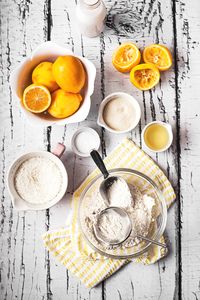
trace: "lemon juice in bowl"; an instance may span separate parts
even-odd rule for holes
[[[167,123],[158,121],[156,121],[150,123],[146,125],[142,132],[142,136],[143,142],[146,148],[154,152],[162,152],[166,150],[171,146],[173,138],[173,135],[171,125]]]

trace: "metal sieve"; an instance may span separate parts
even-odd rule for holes
[[[164,248],[168,247],[164,244],[154,240],[148,238],[141,235],[131,235],[132,231],[132,222],[130,218],[128,213],[123,208],[119,207],[109,207],[103,210],[98,214],[96,223],[93,225],[94,233],[97,239],[98,240],[110,246],[115,245],[119,245],[123,243],[125,241],[131,236],[133,238],[140,238],[147,241],[157,245]],[[117,236],[109,237],[106,232],[103,233],[100,226],[102,217],[104,216],[108,217],[113,213],[119,216],[124,222],[124,228],[121,229],[120,236],[115,237]]]

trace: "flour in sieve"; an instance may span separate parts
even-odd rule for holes
[[[104,211],[104,213],[100,215],[98,220],[98,224],[97,224],[99,232],[100,232],[102,237],[104,237],[104,240],[109,241],[114,241],[123,240],[127,235],[127,228],[129,228],[129,224],[130,224],[129,220],[126,216],[122,215],[121,215],[113,209],[112,210],[108,210]]]
[[[58,167],[54,162],[47,158],[37,156],[26,160],[20,165],[15,174],[15,178],[14,182],[16,190],[20,197],[26,201],[32,204],[40,204],[45,203],[52,200],[57,196],[61,189],[63,180],[62,175]]]

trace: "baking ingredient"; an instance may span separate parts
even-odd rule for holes
[[[136,238],[138,234],[139,235],[143,236],[147,236],[150,228],[151,223],[155,220],[154,219],[152,211],[155,204],[155,201],[151,196],[144,194],[142,196],[137,198],[137,195],[136,197],[135,206],[130,210],[132,210],[130,214],[132,222],[132,230],[130,239],[127,241],[126,246],[130,246],[135,244],[135,242],[134,238]]]
[[[78,3],[76,7],[76,17],[80,32],[84,35],[89,37],[93,37],[97,36],[104,30],[104,26],[106,14],[106,8],[103,1],[101,0],[80,0],[82,1],[78,1]]]
[[[98,150],[100,142],[98,134],[93,130],[87,130],[87,127],[85,130],[78,132],[74,139],[74,145],[76,149],[81,155],[85,156],[89,156],[91,151],[95,149],[96,150]]]
[[[62,175],[59,169],[55,163],[49,159],[41,156],[36,156],[26,160],[20,165],[15,174],[15,179],[14,184],[17,192],[21,198],[28,202],[32,204],[40,204],[48,202],[52,200],[57,196],[61,189],[62,183]]]
[[[76,136],[75,143],[75,147],[82,153],[88,153],[93,149],[94,145],[94,143],[92,139],[90,138],[92,137],[88,137],[88,133],[86,132],[81,132]]]
[[[123,73],[131,71],[132,68],[140,63],[141,58],[141,54],[139,50],[136,45],[130,42],[126,43],[124,43],[117,48],[114,52],[112,58],[112,62],[114,67],[119,71]]]
[[[119,177],[111,186],[108,190],[108,194],[107,192],[108,197],[108,201],[110,206],[115,206],[123,208],[127,208],[128,207],[133,206],[133,199],[127,184]]]
[[[32,73],[32,82],[38,85],[42,85],[46,87],[51,92],[52,92],[59,88],[54,78],[52,70],[53,63],[51,62],[41,62],[40,64],[36,66]]]
[[[155,151],[157,150],[161,150],[165,148],[166,148],[169,143],[169,134],[167,129],[166,126],[159,123],[152,123],[154,124],[150,124],[146,129],[144,133],[144,140],[147,146],[151,149]]]
[[[27,110],[32,112],[35,113],[40,113],[45,111],[46,110],[47,110],[51,103],[51,96],[49,90],[45,87],[41,85],[31,84],[24,90],[23,97],[22,101],[24,106]]]
[[[104,213],[99,216],[97,225],[100,232],[102,236],[104,241],[112,241],[112,242],[116,241],[116,242],[124,240],[124,239],[127,235],[127,229],[129,228],[130,222],[128,217],[127,216],[125,217],[113,209],[111,210],[105,210]]]
[[[143,58],[146,63],[151,63],[155,64],[160,71],[164,71],[169,69],[172,65],[172,56],[169,49],[165,46],[158,44],[152,44],[154,45],[150,45],[144,48],[143,54]]]
[[[133,105],[130,100],[125,97],[124,97],[117,96],[113,98],[105,105],[103,112],[103,119],[106,124],[112,129],[118,131],[123,131],[128,130],[132,128],[135,122],[136,113]]]
[[[133,68],[130,73],[130,80],[135,87],[141,90],[148,90],[154,87],[159,82],[160,78],[160,73],[157,67],[153,64],[149,63],[144,63],[146,64],[140,64],[134,67]]]
[[[65,56],[59,56],[55,61],[53,64],[53,74],[55,79],[57,83],[64,91],[74,93],[79,93],[81,89],[82,89],[84,85],[86,80],[86,76],[84,68],[80,60],[76,57],[69,55]]]
[[[59,89],[52,93],[52,99],[50,107],[48,109],[48,113],[54,117],[57,118],[65,118],[70,116],[76,112],[79,108],[82,100],[82,96],[79,94],[70,93],[65,91],[61,89]]]
[[[106,206],[101,196],[100,195],[99,191],[95,191],[85,198],[83,212],[81,215],[81,222],[84,231],[90,241],[98,248],[111,254],[118,249],[123,249],[131,247],[138,245],[142,240],[136,236],[138,235],[147,236],[152,229],[152,225],[155,223],[153,210],[156,203],[154,198],[144,192],[143,193],[135,186],[129,184],[132,201],[130,201],[130,197],[124,189],[124,194],[120,192],[121,196],[119,201],[117,204],[116,197],[116,192],[117,186],[114,189],[111,196],[113,199],[112,203],[115,203],[115,206],[123,207],[129,215],[132,225],[132,229],[131,236],[126,240],[122,244],[113,246],[107,245],[98,241],[95,236],[93,228],[97,223],[98,217],[100,212],[106,208]],[[109,234],[113,237],[119,234],[118,238],[122,237],[122,235],[127,229],[127,224],[124,223],[125,220],[119,220],[119,217],[111,215],[109,217],[105,216],[105,217],[102,221],[102,234]],[[119,186],[122,184],[117,180],[117,185]],[[119,190],[123,187],[121,186]],[[130,202],[130,205],[127,204]]]

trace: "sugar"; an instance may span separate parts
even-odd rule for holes
[[[91,151],[97,148],[98,142],[98,140],[95,135],[94,135],[88,131],[83,131],[78,134],[75,139],[75,146],[77,150],[81,153],[86,154],[90,154]]]

